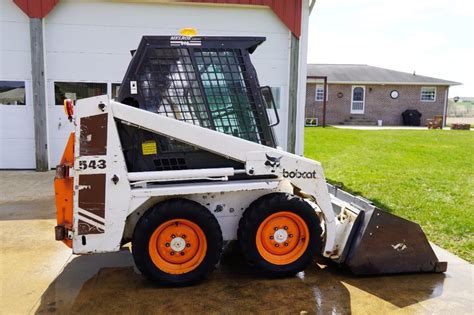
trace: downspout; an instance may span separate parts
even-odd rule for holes
[[[298,95],[299,53],[299,39],[291,32],[290,64],[289,89],[289,97],[287,135],[287,151],[291,153],[295,153],[296,149],[296,140],[297,128],[296,124],[297,120]]]
[[[445,93],[445,98],[443,114],[443,122],[442,127],[445,128],[446,126],[447,114],[448,100],[449,90],[449,86],[447,86]]]
[[[300,23],[301,31],[300,37],[296,36],[292,31],[290,41],[290,56],[289,93],[287,129],[287,151],[292,153],[303,154],[304,140],[304,109],[305,97],[304,93],[306,89],[306,62],[307,40],[307,26],[309,14],[309,2],[306,0],[301,0],[301,19]],[[302,108],[298,108],[299,103],[303,104]]]

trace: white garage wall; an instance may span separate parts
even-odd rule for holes
[[[34,130],[33,111],[31,97],[31,58],[30,51],[29,18],[10,0],[0,0],[0,81],[24,81],[26,92],[26,105],[0,105],[0,169],[9,168],[35,168],[35,149]]]
[[[261,85],[268,85],[281,88],[280,102],[281,106],[279,111],[282,121],[276,130],[277,140],[280,146],[286,147],[288,88],[288,81],[290,33],[287,28],[269,8],[263,7],[221,6],[137,3],[86,1],[68,1],[62,0],[47,17],[45,21],[45,43],[48,86],[48,111],[50,146],[50,166],[56,165],[64,148],[68,133],[71,128],[65,119],[62,107],[54,105],[53,81],[121,82],[131,58],[129,51],[136,48],[143,35],[165,35],[178,34],[182,27],[195,27],[200,35],[259,36],[267,36],[267,41],[260,46],[251,57],[259,76]]]
[[[196,27],[200,35],[264,36],[268,40],[251,56],[259,76],[260,84],[281,88],[280,101],[281,107],[279,111],[282,121],[276,129],[277,140],[280,146],[286,147],[288,90],[288,81],[290,34],[287,28],[268,7],[222,6],[118,2],[110,1],[74,1],[62,0],[45,19],[45,39],[48,112],[48,126],[50,157],[50,167],[56,165],[62,153],[68,134],[72,128],[65,118],[62,107],[54,105],[54,81],[99,82],[111,83],[121,81],[131,58],[128,50],[135,49],[143,35],[164,35],[177,34],[182,27]],[[29,25],[28,17],[10,0],[0,0],[0,80],[12,80],[25,81],[27,93],[27,106],[0,106],[0,168],[35,168],[33,110],[31,102],[31,79]]]

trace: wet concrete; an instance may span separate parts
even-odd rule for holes
[[[52,195],[52,173],[41,174],[35,173],[0,172],[0,264],[1,270],[0,313],[16,314],[27,313],[113,313],[126,314],[183,313],[310,313],[359,314],[406,313],[473,314],[473,265],[435,246],[435,251],[441,259],[448,260],[448,273],[442,274],[405,275],[385,277],[355,277],[333,266],[326,267],[315,264],[295,277],[286,279],[266,279],[254,274],[244,263],[239,252],[232,245],[227,248],[221,263],[208,280],[197,286],[181,288],[167,288],[154,285],[144,279],[134,267],[132,257],[127,248],[117,253],[83,256],[70,255],[70,250],[60,243],[54,241],[54,203]]]
[[[131,254],[126,250],[119,253],[77,257],[69,261],[65,268],[51,284],[42,296],[36,309],[39,314],[55,311],[62,313],[75,312],[148,313],[299,313],[303,311],[310,313],[367,314],[378,314],[393,311],[403,310],[412,312],[443,313],[454,311],[458,313],[470,313],[472,309],[472,280],[469,276],[473,268],[456,266],[454,271],[447,274],[409,275],[391,277],[361,278],[348,275],[335,268],[322,268],[316,265],[310,267],[296,277],[287,279],[264,279],[253,273],[244,263],[237,251],[227,252],[218,268],[207,281],[197,286],[182,288],[167,288],[156,286],[143,279],[133,266]]]

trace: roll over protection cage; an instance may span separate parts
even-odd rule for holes
[[[177,119],[272,147],[276,146],[274,137],[267,114],[256,73],[249,56],[266,39],[262,37],[154,36],[144,36],[135,52],[119,90],[117,101]]]

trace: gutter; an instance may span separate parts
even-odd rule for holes
[[[332,84],[361,85],[409,85],[440,86],[453,86],[462,85],[462,83],[454,82],[450,83],[428,82],[384,82],[352,81],[328,81],[328,84]],[[318,80],[314,80],[312,77],[308,76],[307,79],[307,83],[315,83],[319,82]]]

